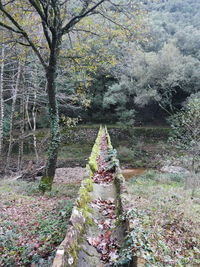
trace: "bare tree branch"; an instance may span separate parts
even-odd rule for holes
[[[62,29],[62,34],[65,34],[66,33],[75,25],[83,18],[90,14],[91,13],[99,6],[104,2],[107,0],[102,0],[100,1],[88,10],[86,11],[82,14],[81,13],[77,16],[73,17]]]
[[[0,26],[2,26],[2,27],[7,29],[13,32],[20,34],[22,34],[22,32],[17,30],[16,30],[8,25],[4,24],[5,23],[0,22]]]
[[[41,0],[40,3],[39,1],[29,0],[30,3],[35,9],[39,15],[41,19],[43,30],[44,34],[48,44],[49,48],[51,49],[52,42],[50,36],[49,37],[48,26],[48,21],[47,14],[44,9],[44,6]],[[40,4],[41,2],[41,6],[39,6],[39,2]],[[43,8],[43,10],[41,9]],[[42,5],[42,8],[41,7]]]
[[[4,24],[5,23],[0,22],[0,26],[2,26],[4,28],[8,29],[13,32],[15,32],[22,35],[26,40],[32,48],[35,53],[39,59],[44,68],[46,69],[47,66],[39,51],[26,32],[18,22],[14,19],[12,15],[5,10],[2,4],[2,1],[0,0],[0,11],[4,12],[3,13],[9,20],[18,30],[19,31],[17,31],[8,25]]]

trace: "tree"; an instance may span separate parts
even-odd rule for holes
[[[10,32],[14,41],[26,47],[30,47],[35,53],[44,69],[47,83],[47,88],[49,111],[49,116],[51,132],[51,143],[49,147],[49,151],[45,174],[41,179],[40,188],[42,191],[51,190],[53,179],[54,178],[60,139],[59,120],[58,105],[56,97],[56,81],[57,71],[59,63],[58,62],[63,42],[68,36],[70,44],[70,33],[74,30],[76,25],[85,18],[93,15],[100,14],[104,19],[113,23],[118,13],[122,14],[124,6],[123,1],[116,1],[116,3],[106,0],[91,1],[91,0],[70,1],[65,1],[53,0],[49,1],[37,0],[25,0],[22,2],[15,0],[11,2],[4,0],[0,0],[0,26],[4,29]],[[114,13],[114,19],[111,18],[112,13]],[[133,7],[133,2],[128,5]],[[103,7],[104,3],[108,4]],[[121,27],[119,23],[117,27]]]
[[[3,92],[4,86],[4,69],[5,53],[5,49],[4,44],[1,49],[1,64],[0,81],[0,156],[2,152],[3,138],[3,133],[4,117],[4,96]]]
[[[181,111],[171,117],[169,120],[171,124],[171,134],[170,141],[174,146],[188,155],[186,162],[187,167],[189,167],[190,171],[192,177],[196,179],[199,174],[200,168],[200,111],[200,99],[197,94],[193,96],[191,96],[186,105],[183,107]],[[193,195],[195,189],[196,183],[193,187]]]
[[[127,111],[138,106],[143,107],[151,103],[156,103],[169,115],[173,114],[176,110],[180,108],[183,102],[187,96],[198,91],[199,90],[200,74],[200,62],[196,59],[190,56],[184,56],[177,47],[175,43],[171,42],[164,45],[160,51],[156,52],[146,52],[140,48],[136,47],[133,43],[125,48],[121,60],[113,71],[115,78],[119,80],[116,84],[110,86],[105,94],[104,106],[116,104],[123,106]]]

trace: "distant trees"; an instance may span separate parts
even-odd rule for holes
[[[137,114],[134,109],[146,107],[160,107],[165,110],[165,114],[171,114],[179,110],[187,97],[200,90],[200,60],[199,47],[200,43],[199,2],[194,0],[178,1],[142,1],[143,7],[133,1],[118,0],[113,2],[108,0],[102,1],[44,1],[27,0],[23,2],[0,0],[0,27],[4,37],[0,39],[1,53],[1,66],[0,91],[1,99],[0,110],[0,151],[3,138],[3,133],[10,137],[10,152],[17,139],[12,133],[17,128],[19,149],[19,168],[23,148],[23,144],[19,136],[27,137],[26,132],[31,131],[35,154],[38,162],[36,131],[37,126],[51,127],[51,142],[46,171],[40,187],[44,190],[51,188],[52,180],[54,175],[60,139],[59,123],[61,114],[72,117],[80,116],[87,121],[125,122],[132,126]],[[15,92],[19,65],[21,66],[19,84],[17,92]],[[48,109],[49,102],[49,121],[44,118]]]
[[[180,108],[184,97],[188,96],[192,93],[197,92],[200,88],[200,61],[190,56],[183,55],[173,42],[164,45],[162,49],[156,53],[157,52],[145,52],[133,46],[130,50],[129,46],[124,54],[124,55],[114,72],[115,78],[120,80],[115,84],[110,86],[104,96],[104,107],[113,106],[119,109],[124,109],[124,112],[130,112],[137,106],[141,106],[143,107],[151,102],[156,102],[164,110],[169,114],[173,114],[177,108]]]
[[[109,74],[113,78],[112,83],[105,83],[104,101],[99,106],[99,110],[105,111],[112,116],[114,114],[116,120],[120,120],[117,109],[121,109],[121,113],[133,110],[138,107],[143,107],[159,105],[165,112],[166,116],[173,114],[180,109],[185,99],[193,93],[200,91],[200,59],[199,55],[200,39],[200,23],[198,17],[200,14],[200,6],[199,2],[192,0],[181,1],[177,0],[170,0],[166,1],[144,1],[144,8],[149,12],[144,18],[149,21],[146,30],[146,37],[139,40],[121,44],[121,51],[118,51],[117,62]]]

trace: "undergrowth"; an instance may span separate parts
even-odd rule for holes
[[[120,257],[115,266],[123,266],[132,262],[133,258],[136,257],[145,261],[146,266],[198,266],[200,265],[200,221],[199,217],[200,211],[200,204],[196,204],[191,197],[191,190],[184,190],[184,176],[181,174],[165,174],[150,170],[138,178],[134,178],[128,182],[127,186],[129,194],[129,204],[131,207],[128,211],[121,219],[128,220],[130,229],[120,253]]]
[[[30,264],[36,264],[36,266],[51,266],[55,253],[57,247],[62,241],[66,235],[68,223],[71,213],[74,200],[76,197],[79,185],[70,184],[54,185],[52,192],[49,192],[43,195],[40,194],[37,189],[37,183],[30,183],[23,181],[1,181],[0,186],[0,266],[16,267],[19,266],[33,266]]]

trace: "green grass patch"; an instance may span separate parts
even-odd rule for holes
[[[68,145],[63,145],[59,153],[59,159],[62,159],[75,160],[73,161],[78,160],[76,161],[83,160],[87,160],[91,152],[92,147],[92,143],[90,146],[87,142],[87,144],[83,144],[77,143],[76,144],[72,143]]]

